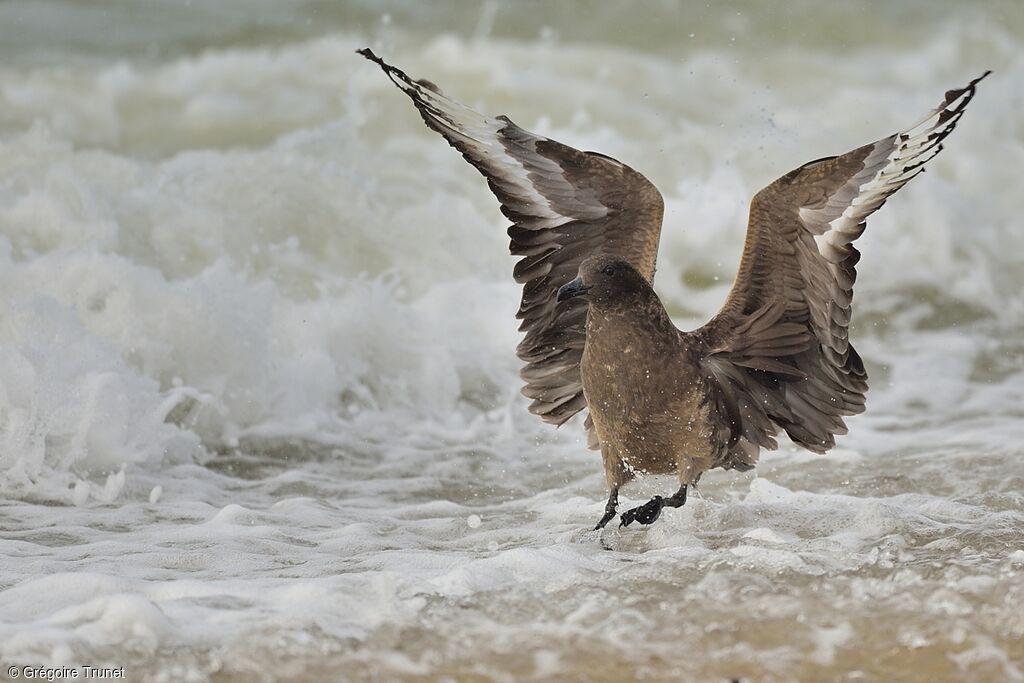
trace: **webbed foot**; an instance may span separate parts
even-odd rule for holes
[[[664,499],[660,496],[656,496],[644,504],[635,508],[630,509],[621,515],[620,527],[628,526],[635,521],[648,526],[658,519],[664,506]]]
[[[603,529],[608,523],[612,519],[613,519],[616,513],[615,509],[607,510],[607,508],[605,513],[594,528],[595,531]]]
[[[614,486],[611,490],[606,505],[604,514],[593,530],[597,531],[603,529],[611,519],[613,519],[616,513],[618,497],[618,486]]]

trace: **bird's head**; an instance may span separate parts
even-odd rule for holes
[[[557,293],[557,300],[561,302],[579,296],[584,296],[592,303],[602,306],[613,306],[617,304],[626,304],[635,301],[651,288],[643,276],[629,263],[621,258],[605,255],[597,255],[586,259],[580,265],[577,278],[562,286]]]

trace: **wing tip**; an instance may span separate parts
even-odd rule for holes
[[[380,64],[384,61],[374,53],[371,48],[366,47],[355,50],[356,54],[363,56],[365,58]]]
[[[977,85],[994,72],[990,68],[972,80],[965,87],[950,90],[945,93],[945,108],[966,94],[968,102],[972,98],[976,90]]]
[[[385,73],[394,80],[396,77],[401,80],[407,83],[411,81],[405,73],[386,62],[369,48],[368,47],[358,49],[354,52],[373,62],[380,66]],[[396,84],[401,85],[401,84],[396,81]]]
[[[415,81],[400,69],[386,62],[368,47],[355,50],[356,53],[377,64],[399,88],[406,92],[411,96],[417,91],[417,86],[423,87],[439,94],[441,94],[436,85],[425,80]]]

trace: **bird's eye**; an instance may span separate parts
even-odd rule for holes
[[[606,275],[610,276],[614,276],[616,272],[615,266],[609,265],[603,268],[602,272]]]

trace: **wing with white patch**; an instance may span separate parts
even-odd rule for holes
[[[758,447],[774,448],[777,429],[784,429],[794,441],[815,452],[825,452],[835,444],[834,435],[847,431],[842,417],[863,411],[868,379],[862,361],[848,340],[852,293],[859,253],[851,244],[865,230],[865,220],[942,150],[942,141],[951,133],[987,72],[963,88],[948,91],[942,104],[917,125],[842,155],[813,161],[793,170],[760,191],[751,203],[746,242],[737,277],[723,310],[706,325],[693,333],[706,350],[705,362],[720,387],[719,408],[730,416],[734,462],[725,465],[751,464]]]
[[[525,335],[516,352],[526,364],[521,373],[526,385],[522,392],[533,400],[529,409],[549,423],[561,424],[585,407],[579,366],[585,339],[586,303],[579,298],[556,302],[557,289],[575,277],[581,261],[594,254],[613,254],[628,261],[649,280],[653,277],[663,211],[662,196],[646,178],[622,163],[598,153],[584,152],[524,130],[504,116],[486,117],[447,97],[430,81],[415,81],[365,48],[358,53],[378,64],[392,80],[411,99],[428,127],[439,133],[485,176],[504,213],[514,223],[508,230],[512,255],[521,256],[514,269],[514,278],[524,286],[518,317]]]

